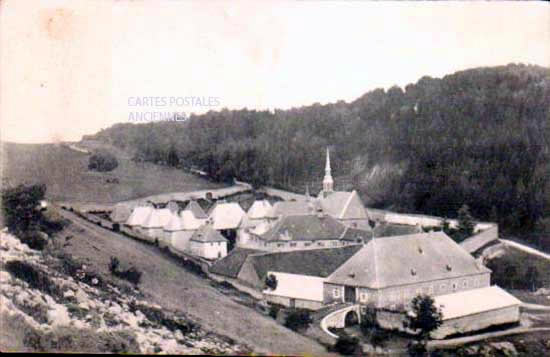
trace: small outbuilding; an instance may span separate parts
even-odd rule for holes
[[[194,232],[190,239],[190,250],[191,254],[207,259],[217,259],[225,257],[227,254],[227,239],[222,236],[218,231],[213,228],[211,224],[206,224]]]

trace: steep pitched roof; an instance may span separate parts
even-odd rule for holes
[[[184,230],[196,230],[200,228],[206,221],[206,219],[197,219],[193,213],[189,210],[185,210],[180,212],[180,216],[182,228]]]
[[[173,215],[173,213],[167,207],[162,209],[153,209],[145,220],[141,225],[141,227],[146,228],[162,228],[167,225]]]
[[[141,226],[149,216],[151,214],[150,213],[155,209],[150,206],[139,206],[135,208],[134,209],[126,222],[127,225],[132,226]]]
[[[257,250],[241,248],[236,248],[223,258],[216,261],[209,269],[209,271],[215,274],[226,276],[233,278],[237,278],[241,268],[247,257],[252,254],[262,253]]]
[[[272,208],[271,204],[266,200],[256,200],[249,209],[247,213],[249,218],[252,219],[261,219],[265,218],[269,215]]]
[[[352,245],[346,247],[322,249],[302,250],[251,255],[248,257],[248,261],[252,264],[259,278],[263,279],[268,271],[322,277],[327,277],[343,264],[361,249],[361,245]]]
[[[457,244],[443,232],[433,232],[391,237],[370,240],[361,250],[332,274],[328,281],[333,283],[374,288],[380,288],[443,279],[454,278],[463,276],[491,272],[485,267],[478,264],[474,258]]]
[[[338,219],[368,219],[368,215],[364,206],[356,191],[348,192],[339,191],[330,193],[327,197],[320,196],[319,198],[322,207],[325,212]]]
[[[169,232],[180,231],[184,230],[183,225],[183,223],[181,217],[174,213],[168,222],[164,227],[164,230]]]
[[[418,233],[418,227],[415,226],[398,224],[381,223],[376,226],[373,230],[374,237],[385,237],[406,235]]]
[[[179,210],[179,206],[177,202],[173,201],[169,201],[166,207],[166,208],[170,209],[170,211],[177,214]]]
[[[368,230],[359,229],[350,227],[347,227],[344,233],[341,237],[342,240],[353,241],[357,241],[366,242],[372,238],[373,236],[372,231]]]
[[[315,213],[311,203],[304,201],[280,201],[275,203],[270,211],[267,216],[271,218],[277,218],[283,216],[291,216],[310,215],[313,213]]]
[[[185,209],[192,212],[195,218],[200,219],[205,219],[209,217],[207,215],[197,202],[193,200],[189,202]]]
[[[309,215],[305,216],[283,216],[274,226],[261,236],[264,241],[297,240],[313,240],[336,239],[340,239],[346,230],[345,226],[333,218],[327,215],[321,217],[317,215]]]
[[[121,203],[119,203],[114,206],[113,210],[110,215],[110,218],[112,222],[118,223],[127,221],[130,216],[132,212],[129,206],[125,204]]]
[[[225,238],[216,230],[209,224],[205,224],[199,229],[194,232],[190,240],[203,243],[210,242],[227,242],[227,239]]]
[[[214,208],[210,214],[210,218],[212,218],[213,222],[214,229],[218,230],[227,229],[234,229],[238,228],[240,222],[245,213],[239,204],[234,202],[230,203],[225,202],[216,204]]]

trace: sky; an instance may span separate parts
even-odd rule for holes
[[[310,104],[352,100],[373,89],[413,83],[423,76],[439,77],[472,67],[503,65],[510,63],[536,64],[550,67],[550,2],[429,2],[297,1],[186,1],[172,0],[140,1],[76,0],[65,1],[1,0],[0,7],[0,135],[3,141],[33,143],[80,140],[82,135],[94,133],[115,123],[158,120],[176,111],[184,115],[222,109],[283,109]]]

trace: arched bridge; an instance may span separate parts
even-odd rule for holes
[[[329,314],[321,320],[321,327],[323,331],[332,337],[337,338],[339,337],[328,330],[330,327],[336,328],[344,328],[344,327],[360,323],[361,316],[360,305],[355,305],[347,306],[341,309],[335,311]]]

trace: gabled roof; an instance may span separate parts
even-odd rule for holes
[[[412,234],[419,233],[417,226],[397,224],[385,223],[380,223],[373,229],[373,233],[375,237],[385,237],[407,235]]]
[[[355,190],[351,192],[336,191],[336,192],[329,193],[327,197],[319,197],[323,210],[328,214],[338,219],[369,219],[365,208],[357,192]]]
[[[269,215],[272,208],[271,204],[266,200],[256,200],[249,209],[247,213],[249,218],[252,219],[261,219],[265,218]]]
[[[179,207],[178,203],[174,201],[169,201],[166,207],[166,208],[170,209],[171,212],[177,214],[179,210]]]
[[[342,240],[352,241],[356,242],[357,241],[366,242],[372,238],[373,236],[372,231],[368,230],[359,229],[350,227],[347,227],[344,233],[341,237]]]
[[[205,219],[209,217],[207,215],[197,202],[193,200],[189,202],[185,209],[192,212],[195,218],[200,219]]]
[[[200,228],[206,221],[206,219],[197,219],[192,212],[193,211],[188,210],[185,210],[180,212],[181,225],[183,230],[196,230]]]
[[[241,268],[247,257],[252,254],[263,253],[257,250],[241,248],[235,248],[226,256],[218,260],[209,268],[209,272],[220,275],[227,276],[233,278],[237,278]]]
[[[333,283],[374,288],[379,288],[445,279],[490,272],[490,270],[480,264],[468,253],[464,250],[443,232],[433,232],[376,239],[372,239],[356,254],[331,275],[328,281]]]
[[[195,231],[190,239],[192,241],[204,243],[211,242],[227,242],[227,239],[222,236],[218,231],[213,228],[211,224],[206,224],[202,226],[202,227]]]
[[[121,203],[119,203],[114,206],[113,210],[110,215],[110,218],[112,222],[118,223],[127,221],[130,216],[132,212],[129,206],[125,204]]]
[[[497,286],[493,286],[463,291],[434,297],[434,305],[440,307],[443,315],[443,320],[447,320],[464,316],[472,315],[486,311],[494,310],[521,304],[521,301]]]
[[[289,251],[290,252],[279,252],[263,254],[251,255],[246,259],[252,264],[260,280],[264,278],[268,271],[322,277],[327,277],[343,264],[361,249],[362,245],[352,245],[347,247],[335,248]]]
[[[234,202],[230,203],[225,202],[221,203],[217,203],[211,212],[210,217],[213,221],[213,228],[217,230],[234,229],[238,228],[240,222],[245,213],[239,204]]]
[[[164,227],[164,230],[173,232],[176,231],[180,231],[184,230],[183,225],[183,223],[181,217],[174,213],[168,222]]]
[[[162,209],[153,209],[145,220],[140,226],[144,228],[162,228],[168,224],[173,214],[167,207]]]
[[[153,207],[149,206],[139,206],[135,208],[134,209],[126,222],[127,225],[132,226],[141,226],[149,216],[150,214],[154,209]]]
[[[261,236],[264,241],[314,240],[339,239],[344,234],[346,227],[335,219],[327,215],[322,216],[314,215],[306,216],[283,216],[274,226]]]
[[[277,218],[283,216],[291,216],[310,215],[315,213],[315,209],[312,203],[308,203],[307,201],[280,201],[275,203],[270,211],[267,216],[271,218]]]

